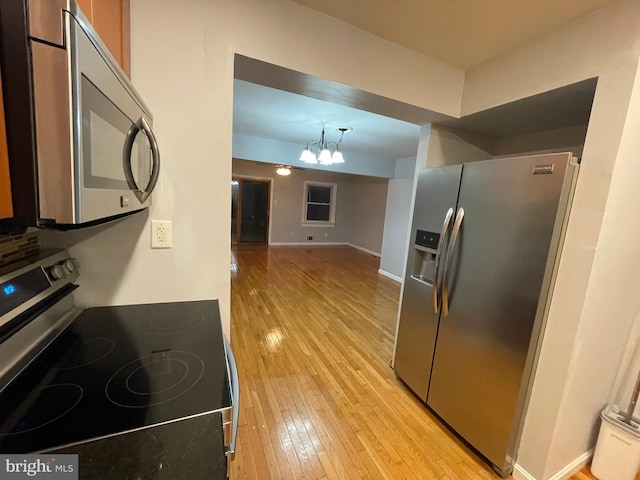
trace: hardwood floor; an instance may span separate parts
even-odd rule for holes
[[[588,470],[588,468],[585,468],[585,469],[578,473],[572,477],[572,480],[597,480]]]
[[[231,332],[241,382],[241,404],[237,451],[231,474],[232,479],[429,479],[452,480],[499,479],[497,475],[459,440],[441,425],[395,376],[390,366],[400,286],[377,273],[379,259],[349,247],[286,247],[242,246],[234,249],[235,263],[232,267]],[[580,480],[592,478],[586,473],[573,479]]]

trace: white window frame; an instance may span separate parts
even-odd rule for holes
[[[304,181],[303,189],[302,216],[302,226],[311,227],[335,227],[335,216],[337,192],[337,183],[331,183],[311,181]],[[330,217],[329,221],[317,220],[307,220],[307,207],[309,202],[307,201],[308,197],[308,190],[309,186],[331,187]]]

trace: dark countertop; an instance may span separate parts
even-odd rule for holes
[[[79,455],[79,478],[89,480],[183,480],[226,479],[226,462],[222,423],[231,408],[229,382],[217,300],[198,301],[90,308],[85,311],[13,381],[0,392],[0,451],[4,453],[53,452]]]
[[[162,424],[167,422],[230,408],[231,403],[225,354],[217,300],[90,308],[84,310],[64,332],[10,384],[0,394],[0,451],[6,453],[38,452]]]
[[[121,480],[227,480],[226,460],[224,452],[222,421],[219,411],[210,414],[194,417],[88,442],[62,449],[54,449],[55,454],[79,454],[79,479],[84,480],[116,479]]]

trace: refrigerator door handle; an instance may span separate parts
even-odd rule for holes
[[[451,261],[458,235],[464,216],[464,210],[461,206],[457,213],[452,232],[445,260],[442,293],[442,312],[445,317],[448,316],[449,311],[448,290],[448,279],[451,266]]]
[[[453,216],[453,208],[449,208],[445,216],[441,233],[437,248],[437,252],[435,258],[434,274],[433,285],[433,293],[434,311],[437,315],[438,311],[438,291],[439,271],[440,261],[442,250],[444,243],[445,236],[449,228],[450,221]]]

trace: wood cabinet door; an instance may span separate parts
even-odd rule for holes
[[[86,17],[92,22],[93,22],[93,11],[92,0],[76,0],[77,5],[78,5]]]
[[[13,215],[13,209],[11,188],[7,142],[6,133],[6,124],[5,120],[2,87],[2,74],[0,69],[0,218],[11,218]]]
[[[130,76],[130,0],[78,0],[77,3],[111,53],[118,62],[128,76]]]

